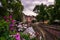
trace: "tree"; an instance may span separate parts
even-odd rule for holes
[[[37,10],[38,15],[37,16],[36,18],[39,22],[40,20],[44,22],[44,20],[47,20],[48,18],[48,16],[46,10],[45,11],[46,5],[40,4],[42,5],[37,5],[33,11]]]
[[[37,5],[33,11],[36,11],[37,10],[38,15],[36,16],[38,17],[36,17],[38,21],[43,20],[44,21],[45,20],[49,20],[49,22],[50,24],[54,22],[54,20],[60,20],[59,16],[60,18],[59,14],[60,16],[60,1],[55,1],[55,3],[56,4],[47,6],[42,4],[41,5]]]
[[[0,12],[1,13],[7,15],[11,15],[9,14],[13,15],[13,18],[17,20],[20,20],[21,22],[22,18],[22,13],[23,7],[20,1],[21,0],[1,0],[2,5],[3,7],[2,8],[4,9],[0,9],[2,10],[6,10],[1,12],[0,10]],[[2,13],[2,12],[3,12],[4,13]]]
[[[48,5],[50,6],[46,7],[46,11],[48,15],[49,24],[50,23],[52,23],[55,19],[55,14],[56,16],[54,9],[54,5]]]
[[[55,0],[55,8],[54,8],[56,15],[55,14],[56,17],[55,18],[59,20],[60,20],[59,16],[60,18],[60,0]]]

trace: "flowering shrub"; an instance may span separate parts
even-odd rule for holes
[[[10,29],[9,31],[10,27],[13,29],[11,26],[11,22],[13,26],[15,24],[13,23],[14,21],[15,20],[11,21],[13,20],[9,20],[13,18],[12,17],[11,15],[10,17],[4,16],[4,20],[3,17],[0,21],[0,40],[10,40],[14,38],[9,37],[10,33]]]
[[[13,16],[11,15],[7,16],[4,16],[4,19],[7,20],[5,21],[10,23],[9,27],[11,31],[12,30],[15,28],[13,28],[15,24],[15,20],[11,17]]]
[[[10,15],[8,18],[7,16],[4,16],[4,19],[0,20],[0,40],[14,40],[17,39],[17,33],[16,30],[14,29],[14,26],[15,26],[15,20],[14,19],[12,19],[12,16]],[[33,39],[30,39],[29,34],[23,34],[23,32],[20,32],[19,38],[21,36],[22,40],[25,39],[25,40],[33,40]],[[9,36],[11,34],[11,35],[15,35],[16,34],[16,36],[14,38],[13,37],[9,37]],[[13,32],[11,30],[13,30]],[[5,19],[5,20],[4,19]],[[7,20],[8,20],[8,21]],[[35,39],[34,40],[35,40]]]
[[[5,19],[0,20],[0,40],[3,40],[4,37],[4,40],[6,39],[7,40],[8,39],[9,31],[9,23],[8,23],[5,21],[4,20]]]

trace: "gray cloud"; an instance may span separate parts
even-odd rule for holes
[[[33,10],[36,5],[40,5],[42,3],[45,5],[49,6],[50,5],[54,5],[54,0],[21,0],[22,4],[24,7],[24,11],[28,10],[27,9],[33,12]]]
[[[54,1],[49,1],[51,0],[47,1],[49,0],[21,0],[22,3],[25,9],[28,8],[26,9],[34,10],[32,9],[36,6],[34,5],[38,5],[42,3],[46,5],[49,5],[54,4]],[[38,4],[38,2],[39,2],[39,3]]]

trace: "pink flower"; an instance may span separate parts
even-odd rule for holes
[[[8,18],[6,21],[7,22],[9,22]]]
[[[14,21],[16,20],[12,20],[12,23],[16,22]]]
[[[13,28],[11,27],[8,29],[13,30]]]
[[[10,24],[10,30],[14,30],[14,27],[13,29],[14,25],[15,24]]]
[[[17,40],[21,40],[20,35],[18,32],[15,37],[16,39]]]
[[[12,18],[12,15],[10,15],[9,18]]]
[[[4,19],[7,19],[6,15],[5,17],[4,15]]]

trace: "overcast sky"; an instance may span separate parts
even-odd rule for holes
[[[42,3],[45,5],[49,6],[50,5],[54,5],[54,0],[21,0],[22,4],[24,7],[24,8],[23,12],[26,16],[27,14],[32,16],[32,15],[36,16],[37,14],[33,12],[33,10],[36,5],[40,5]],[[27,11],[27,9],[28,9],[28,10]]]
[[[21,0],[22,3],[25,9],[33,10],[36,5],[40,5],[42,3],[48,5],[54,4],[54,0]]]
[[[1,1],[0,4],[1,6]]]

